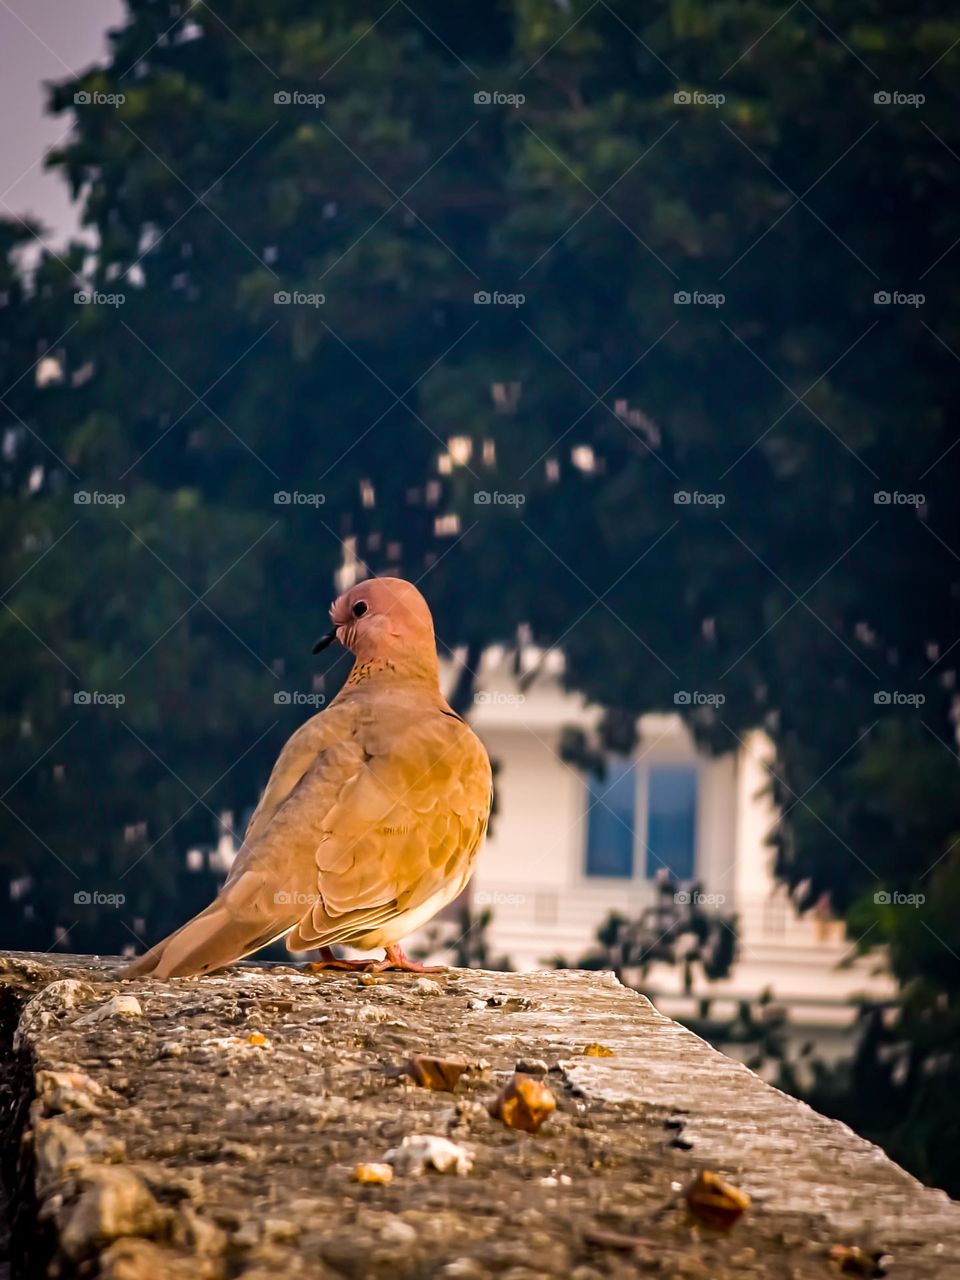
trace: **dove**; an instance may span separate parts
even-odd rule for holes
[[[203,974],[232,963],[283,937],[291,952],[320,948],[320,967],[394,969],[420,973],[427,968],[406,956],[399,941],[428,921],[461,892],[472,874],[487,826],[492,800],[492,770],[483,744],[442,696],[432,615],[418,588],[403,579],[386,577],[364,580],[340,596],[329,609],[333,630],[313,647],[315,654],[337,639],[354,653],[355,661],[343,688],[328,706],[297,729],[282,748],[225,883],[213,903],[129,965],[120,976],[166,978]],[[384,960],[335,960],[331,946],[344,943],[364,951],[385,948]]]

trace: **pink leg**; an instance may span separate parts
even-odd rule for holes
[[[428,973],[445,972],[448,966],[428,966],[409,958],[398,943],[385,948],[385,958],[373,965],[371,972],[382,972],[386,970],[392,970],[415,973]]]
[[[317,961],[308,963],[305,967],[307,972],[314,973],[331,970],[354,972],[370,971],[376,963],[370,960],[349,960],[337,958],[331,947],[322,947],[317,949],[321,958]]]

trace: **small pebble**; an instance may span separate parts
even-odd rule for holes
[[[381,1022],[386,1020],[391,1016],[388,1010],[372,1004],[362,1004],[357,1007],[355,1011],[355,1016],[358,1021],[363,1022]]]
[[[263,1222],[263,1231],[266,1239],[279,1243],[290,1243],[299,1239],[300,1229],[298,1225],[286,1219],[268,1218]]]
[[[355,1166],[353,1173],[354,1180],[365,1185],[388,1185],[393,1179],[394,1172],[390,1163],[362,1163]]]
[[[468,1149],[438,1135],[407,1135],[399,1147],[386,1152],[385,1160],[402,1172],[419,1175],[431,1168],[440,1173],[454,1173],[461,1176],[468,1174],[473,1166],[473,1155]]]
[[[504,1086],[490,1106],[491,1115],[502,1120],[507,1127],[535,1134],[556,1109],[556,1099],[551,1090],[539,1080],[517,1073]]]
[[[417,1233],[414,1227],[395,1216],[389,1216],[383,1223],[380,1231],[381,1239],[389,1243],[402,1246],[413,1244],[417,1238]]]
[[[138,999],[131,995],[115,995],[103,1004],[75,1019],[72,1025],[77,1026],[93,1024],[114,1017],[143,1017],[143,1009]]]
[[[696,1258],[679,1256],[675,1261],[676,1275],[691,1280],[712,1280],[713,1274],[707,1266]]]
[[[730,1259],[730,1264],[735,1267],[739,1268],[748,1266],[755,1262],[757,1257],[757,1251],[751,1247],[746,1247],[733,1255]]]

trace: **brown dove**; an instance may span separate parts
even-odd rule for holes
[[[233,962],[284,936],[290,951],[320,948],[324,967],[369,967],[421,971],[425,968],[407,957],[398,942],[430,919],[461,892],[471,875],[487,826],[492,796],[491,768],[484,746],[441,695],[433,621],[425,599],[413,584],[397,578],[376,578],[360,583],[338,598],[330,610],[334,630],[314,647],[316,653],[337,638],[356,655],[348,680],[330,706],[304,723],[283,746],[229,875],[216,899],[206,909],[129,965],[122,976],[166,978],[202,974]],[[345,943],[363,950],[385,947],[384,961],[336,961],[330,945]]]

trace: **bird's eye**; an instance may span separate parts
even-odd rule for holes
[[[353,607],[352,612],[354,617],[358,618],[367,613],[368,609],[367,603],[363,601],[358,601]]]

